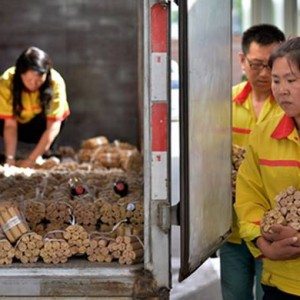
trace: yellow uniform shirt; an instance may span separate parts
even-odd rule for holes
[[[232,104],[232,143],[245,148],[248,144],[249,136],[252,130],[255,125],[274,116],[282,111],[274,99],[272,95],[267,98],[260,113],[259,118],[257,119],[253,108],[252,101],[252,90],[251,86],[249,82],[243,82],[233,87],[232,92],[233,99]],[[235,213],[233,213],[233,218],[232,233],[227,241],[234,243],[241,243],[238,230],[237,222]]]
[[[284,113],[258,125],[257,125],[250,136],[246,157],[239,170],[237,180],[237,195],[235,207],[239,219],[240,229],[240,235],[244,240],[249,242],[260,235],[260,222],[265,212],[275,206],[274,197],[291,185],[300,190],[300,141],[299,136],[292,119],[287,117]],[[263,259],[263,267],[262,282],[267,285],[274,286],[288,293],[295,294],[300,296],[300,258],[283,261],[274,261],[267,259]]]
[[[51,69],[51,73],[53,93],[53,97],[46,112],[46,118],[49,120],[64,120],[70,113],[69,108],[66,97],[66,91],[65,84],[63,79],[59,73],[53,69]],[[0,119],[13,118],[12,93],[12,82],[15,70],[15,67],[11,67],[6,71],[3,74],[0,78]],[[42,108],[40,102],[40,95],[39,91],[32,92],[22,91],[22,99],[23,109],[21,113],[20,117],[17,117],[18,122],[23,123],[27,123],[37,115],[42,112]]]

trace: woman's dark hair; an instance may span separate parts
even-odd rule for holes
[[[21,74],[23,74],[29,70],[34,70],[41,74],[47,74],[46,79],[39,89],[40,93],[41,108],[44,114],[52,98],[53,92],[51,84],[51,75],[50,70],[52,66],[52,62],[48,54],[42,50],[36,47],[30,47],[21,53],[16,62],[15,69],[15,73],[13,79],[12,96],[13,94],[13,114],[19,117],[23,108],[21,96],[24,89],[26,89],[21,78]]]
[[[272,68],[273,64],[276,59],[284,57],[290,62],[297,66],[298,70],[300,70],[300,37],[294,37],[296,38],[291,38],[287,40],[287,41],[283,43],[277,48],[275,50],[271,55],[268,62],[269,66]]]

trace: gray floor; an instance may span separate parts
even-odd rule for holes
[[[196,271],[189,277],[183,281],[179,283],[178,279],[180,264],[179,239],[179,227],[173,226],[172,229],[172,287],[170,298],[173,300],[222,300],[221,294],[220,279],[220,265],[219,258],[210,258]]]

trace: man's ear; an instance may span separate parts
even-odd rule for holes
[[[244,62],[246,58],[245,59],[245,54],[243,52],[239,52],[238,54],[240,63],[243,63]]]
[[[242,69],[244,70],[245,66],[246,58],[244,53],[243,52],[239,52],[238,54],[239,58],[239,61]]]

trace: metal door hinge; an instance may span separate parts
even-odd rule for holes
[[[163,232],[168,233],[171,227],[170,210],[170,204],[167,202],[162,202],[158,204],[158,221],[157,219],[158,226]]]

